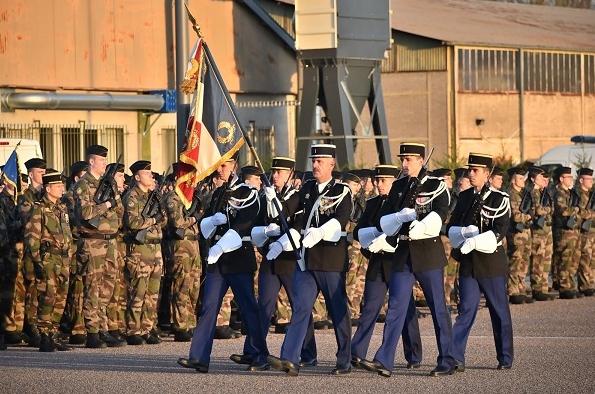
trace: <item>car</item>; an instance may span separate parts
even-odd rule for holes
[[[551,171],[558,167],[563,166],[572,168],[573,174],[576,174],[576,170],[581,167],[586,167],[595,168],[595,136],[575,136],[570,139],[573,144],[556,146],[543,154],[536,162],[536,164],[544,167]]]
[[[4,165],[16,147],[17,151],[20,172],[23,174],[27,174],[27,170],[24,163],[30,159],[35,158],[43,158],[43,156],[39,142],[37,140],[29,139],[0,138],[0,165]]]

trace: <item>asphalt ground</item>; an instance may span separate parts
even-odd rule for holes
[[[346,376],[328,376],[335,363],[336,345],[333,330],[316,331],[319,357],[319,366],[312,368],[303,368],[297,378],[274,371],[251,373],[228,359],[229,355],[242,351],[243,339],[215,340],[209,374],[201,374],[176,366],[177,357],[187,357],[189,343],[176,343],[168,336],[161,345],[92,350],[81,347],[69,352],[41,353],[25,346],[11,347],[8,351],[0,352],[0,393],[133,393],[288,392],[331,393],[356,392],[447,393],[486,392],[519,393],[595,393],[595,297],[574,300],[560,300],[511,307],[514,327],[515,362],[512,370],[498,370],[488,311],[484,307],[480,310],[468,344],[465,372],[445,377],[429,377],[429,372],[434,366],[437,354],[431,317],[420,318],[424,350],[424,362],[420,369],[407,371],[400,343],[397,355],[396,368],[391,378],[384,378],[369,372],[357,370]],[[278,355],[284,335],[270,334],[268,339],[271,354]],[[368,356],[372,357],[381,340],[382,324],[377,325]]]

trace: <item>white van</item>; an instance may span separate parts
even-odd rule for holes
[[[552,169],[558,165],[564,166],[572,168],[573,175],[576,173],[578,163],[586,163],[591,168],[595,168],[595,136],[576,136],[571,138],[573,144],[554,147],[546,152],[537,160],[536,164],[539,165],[552,168]]]
[[[26,139],[0,138],[0,165],[4,165],[18,144],[17,150],[20,172],[27,175],[27,171],[24,163],[32,158],[43,158],[43,157],[39,142],[36,140]]]

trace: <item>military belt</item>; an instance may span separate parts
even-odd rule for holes
[[[243,242],[251,242],[251,237],[249,236],[245,236],[241,237],[241,239]],[[215,240],[219,240],[223,237],[219,235],[214,236]]]
[[[116,233],[111,234],[91,233],[85,233],[83,232],[79,234],[81,238],[91,239],[110,240],[116,238],[118,234]]]

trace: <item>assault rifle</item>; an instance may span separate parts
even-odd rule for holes
[[[594,196],[595,194],[595,190],[592,190],[590,193],[588,202],[587,203],[586,208],[590,210],[592,214],[595,209],[595,200]],[[589,232],[591,228],[592,224],[592,219],[589,219],[582,222],[581,227],[581,232]]]
[[[141,212],[141,215],[143,219],[155,218],[157,223],[161,221],[164,215],[162,211],[163,203],[163,197],[162,188],[165,182],[166,178],[164,172],[162,176],[161,182],[151,191],[147,200]],[[146,238],[149,228],[147,228],[137,232],[135,236],[135,240],[142,244],[146,242]]]

